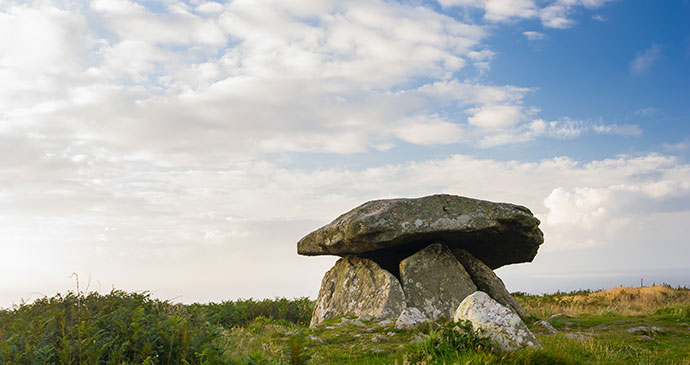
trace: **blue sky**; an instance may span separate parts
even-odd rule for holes
[[[189,302],[255,297],[316,295],[322,275],[337,258],[297,256],[296,240],[366,200],[447,193],[527,205],[541,221],[546,240],[534,262],[498,269],[510,290],[538,292],[658,282],[689,286],[687,223],[690,219],[690,122],[690,1],[547,0],[337,1],[174,1],[170,0],[8,1],[0,3],[0,248],[0,275],[17,279],[0,284],[0,307],[74,288],[73,271],[94,290],[150,290],[158,297]]]

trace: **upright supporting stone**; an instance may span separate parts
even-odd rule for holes
[[[397,319],[405,307],[405,297],[400,284],[396,277],[384,270],[371,260],[352,256],[346,256],[337,262],[324,276],[311,320],[310,327],[316,326],[326,319],[346,315],[354,315],[360,317],[370,317],[376,319]]]
[[[477,290],[468,274],[449,249],[444,244],[436,243],[429,246],[401,261],[400,266],[400,276],[408,306],[419,308],[427,317],[435,320],[441,318],[452,318],[457,307],[464,298]]]
[[[486,293],[499,303],[511,309],[517,313],[523,321],[529,320],[529,314],[509,293],[501,279],[486,265],[481,261],[477,259],[468,252],[462,249],[454,249],[453,252],[455,256],[465,269],[476,286],[478,290]]]

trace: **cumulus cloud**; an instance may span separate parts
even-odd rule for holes
[[[488,105],[481,108],[473,108],[468,110],[469,113],[473,115],[468,118],[470,125],[481,127],[488,127],[492,128],[501,127],[506,127],[514,125],[522,119],[523,115],[519,106],[505,105]]]
[[[662,57],[662,47],[656,44],[652,43],[649,48],[643,51],[638,52],[630,63],[629,66],[631,73],[636,74],[640,74],[648,70],[656,61]]]
[[[462,138],[464,133],[461,127],[455,123],[448,122],[433,114],[430,118],[423,117],[411,118],[401,121],[400,125],[395,132],[398,137],[406,142],[423,145],[459,142]]]
[[[537,108],[523,104],[524,95],[534,90],[510,85],[486,85],[458,80],[454,75],[459,69],[479,76],[488,70],[494,53],[483,43],[488,31],[482,26],[466,23],[419,5],[381,2],[353,3],[321,2],[307,6],[299,2],[169,4],[155,13],[141,4],[130,0],[97,0],[84,7],[62,8],[48,1],[36,7],[11,3],[3,9],[3,26],[9,27],[3,34],[2,70],[4,85],[0,105],[5,124],[42,137],[47,153],[55,154],[71,143],[91,143],[122,154],[145,156],[160,163],[212,159],[221,152],[230,158],[246,158],[274,152],[329,152],[346,154],[391,148],[400,141],[424,145],[459,143],[475,144],[486,138],[494,140],[489,145],[522,141],[550,134],[532,134],[530,138],[500,138],[516,128],[528,128],[529,118]],[[512,17],[505,2],[496,1],[486,5],[498,16]],[[51,30],[37,34],[31,24],[42,24]],[[439,106],[451,111],[445,116],[432,111]],[[527,1],[515,9],[532,9]]]

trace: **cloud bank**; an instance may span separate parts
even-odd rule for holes
[[[611,269],[663,254],[666,267],[684,267],[689,248],[681,242],[684,220],[690,218],[690,166],[670,156],[654,154],[639,156],[624,156],[584,163],[561,157],[534,162],[500,161],[455,154],[447,158],[358,169],[294,169],[256,159],[200,169],[162,168],[144,161],[55,155],[43,168],[55,165],[50,183],[30,167],[17,173],[13,186],[4,186],[0,193],[0,235],[3,239],[2,274],[23,277],[21,285],[7,289],[15,297],[28,297],[30,287],[64,291],[72,271],[91,275],[109,289],[111,285],[129,290],[152,289],[157,296],[182,300],[220,300],[239,297],[315,295],[323,272],[334,262],[334,257],[306,258],[295,255],[297,239],[369,199],[421,196],[436,193],[450,193],[529,206],[541,221],[546,240],[532,267],[556,269],[555,264],[573,269],[590,265],[590,248],[616,249],[617,259],[606,264]],[[570,252],[568,264],[547,259],[560,252]],[[664,253],[648,243],[664,239]],[[247,284],[247,276],[252,277],[252,285]]]
[[[54,155],[89,146],[132,158],[195,160],[222,155],[244,158],[275,152],[321,152],[346,154],[392,148],[403,143],[430,145],[458,143],[485,147],[552,137],[554,133],[523,133],[536,123],[538,108],[523,101],[532,88],[509,85],[489,85],[458,74],[482,75],[495,54],[485,42],[488,32],[484,25],[467,23],[422,6],[384,2],[321,2],[307,5],[292,2],[220,3],[211,2],[173,3],[156,12],[129,0],[101,0],[76,5],[45,1],[32,3],[12,2],[2,5],[2,69],[4,84],[0,100],[5,145],[30,144],[43,154]],[[588,127],[580,130],[598,133],[602,131]],[[536,6],[526,1],[524,10]],[[504,137],[520,133],[520,138]]]
[[[572,250],[619,240],[632,227],[649,227],[671,212],[674,220],[688,214],[679,203],[688,199],[688,165],[669,156],[650,154],[583,163],[562,157],[533,162],[499,161],[460,154],[395,164],[373,164],[364,169],[294,167],[289,159],[296,154],[330,156],[449,144],[486,148],[546,139],[565,140],[592,134],[639,136],[639,126],[567,118],[545,120],[526,97],[538,91],[530,85],[495,85],[483,80],[495,55],[487,40],[495,23],[539,18],[546,27],[561,28],[574,25],[570,16],[576,7],[599,8],[605,1],[506,2],[502,1],[444,1],[444,7],[482,9],[482,20],[473,23],[414,3],[358,1],[156,2],[155,6],[127,0],[47,1],[0,3],[0,185],[0,274],[23,279],[2,287],[0,307],[28,296],[33,287],[45,294],[64,289],[71,273],[90,274],[107,290],[111,285],[128,290],[152,290],[157,296],[188,301],[220,300],[244,296],[315,295],[321,275],[335,259],[296,257],[295,242],[303,235],[368,199],[424,195],[442,192],[524,204],[536,212],[548,237],[544,251]],[[687,253],[680,247],[675,258]]]

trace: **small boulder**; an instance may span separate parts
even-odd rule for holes
[[[558,333],[558,329],[557,331],[548,321],[544,320],[541,320],[535,323],[534,323],[532,327],[532,331],[535,333],[549,335],[554,335]]]
[[[400,329],[411,329],[422,323],[428,321],[428,318],[418,309],[414,307],[406,307],[403,311],[398,318],[395,325],[395,328]]]
[[[405,307],[405,299],[403,291],[397,278],[387,271],[380,268],[377,264],[370,260],[353,256],[346,256],[338,261],[324,276],[311,320],[310,327],[314,327],[326,319],[347,315],[362,317],[368,316],[375,319],[396,319]]]
[[[648,334],[655,334],[659,332],[663,332],[665,331],[661,328],[656,326],[642,326],[638,327],[629,328],[626,332],[633,334],[637,333]]]
[[[471,278],[449,249],[444,244],[434,243],[400,262],[400,276],[403,289],[408,306],[416,307],[428,317],[434,320],[441,318],[452,318],[455,311],[463,299],[477,290]]]
[[[566,333],[568,334],[564,334],[563,337],[571,339],[580,340],[589,340],[590,338],[589,336],[581,333]]]
[[[393,321],[390,319],[385,319],[380,321],[377,323],[381,326],[386,326],[392,323]]]
[[[530,316],[528,312],[511,296],[501,279],[494,273],[494,271],[481,261],[477,259],[467,251],[463,249],[456,249],[452,252],[468,273],[478,290],[486,293],[492,298],[501,304],[510,308],[516,312],[523,321],[527,321]]]
[[[371,342],[378,343],[382,342],[386,342],[389,340],[387,336],[379,334],[377,335],[376,335],[371,338]]]
[[[410,341],[410,344],[415,344],[423,342],[427,336],[425,334],[424,336],[418,335]]]
[[[539,342],[515,312],[497,302],[484,292],[478,291],[465,298],[458,307],[454,317],[455,321],[467,320],[471,322],[474,328],[480,330],[481,335],[489,339],[499,350],[506,351],[513,351],[525,347],[531,347],[540,346]]]

